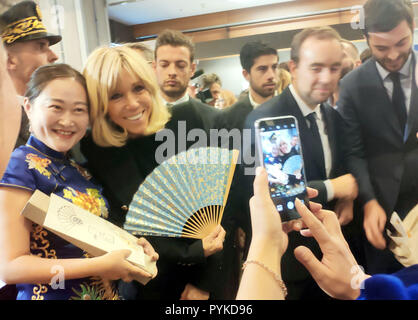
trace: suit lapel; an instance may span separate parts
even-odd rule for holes
[[[364,73],[367,85],[368,92],[367,93],[371,99],[376,100],[372,105],[377,106],[376,110],[373,110],[373,114],[375,118],[384,125],[386,124],[388,130],[389,128],[399,137],[403,137],[403,133],[400,127],[396,111],[384,85],[383,80],[380,75],[377,69],[376,64],[377,63],[375,59],[371,58],[367,63],[367,67],[365,68]],[[365,104],[364,108],[368,108],[369,106]]]
[[[416,73],[415,75],[416,59],[415,52],[413,52],[413,57],[412,64],[413,62],[412,75],[412,80],[411,101],[410,108],[409,110],[407,124],[407,130],[405,136],[405,140],[407,140],[407,138],[411,138],[411,134],[412,135],[412,139],[416,140],[416,134],[418,131],[418,90],[416,82]]]
[[[332,115],[333,110],[332,110],[330,106],[325,106],[327,105],[323,104],[321,106],[321,111],[324,118],[325,128],[325,132],[327,136],[329,143],[332,160],[331,172],[335,171],[334,170],[338,165],[338,147],[337,142],[338,144],[337,138],[336,125],[335,120]]]

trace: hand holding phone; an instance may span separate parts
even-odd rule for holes
[[[262,163],[268,174],[270,195],[277,210],[280,214],[283,222],[301,218],[295,207],[295,199],[298,198],[307,205],[309,205],[305,179],[303,158],[297,121],[295,117],[291,116],[286,117],[266,118],[260,119],[255,122],[255,126],[258,152]]]

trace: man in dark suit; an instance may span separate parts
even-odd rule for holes
[[[337,112],[325,103],[333,92],[340,78],[341,64],[343,53],[339,34],[333,29],[329,27],[305,29],[294,37],[291,48],[291,59],[289,65],[292,76],[292,84],[279,96],[275,97],[262,105],[248,115],[245,126],[254,132],[254,121],[261,118],[291,115],[297,118],[300,132],[300,140],[303,152],[306,176],[309,186],[319,190],[319,196],[312,201],[320,202],[324,207],[336,209],[340,216],[340,223],[342,215],[346,221],[352,220],[353,201],[357,194],[357,185],[352,175],[344,173],[342,166],[341,137],[338,131],[341,121]],[[300,245],[307,246],[319,257],[320,253],[318,246],[309,238],[305,238],[298,233],[289,233],[289,247],[282,259],[282,273],[289,292],[288,299],[317,299],[326,297],[308,274],[305,269],[294,257],[293,250]],[[247,170],[247,181],[246,189],[251,190],[252,177]],[[255,155],[254,141],[250,148]],[[248,163],[249,168],[255,165]]]
[[[165,30],[158,35],[155,48],[155,60],[153,64],[160,90],[161,95],[165,103],[168,108],[183,103],[187,103],[197,109],[204,116],[205,122],[205,129],[208,130],[214,127],[216,118],[219,112],[218,110],[195,99],[190,97],[187,91],[189,82],[196,70],[196,65],[194,58],[195,46],[191,39],[180,32],[175,30]]]
[[[243,150],[244,136],[243,129],[247,115],[260,105],[274,97],[277,80],[278,59],[277,50],[261,42],[249,42],[242,47],[240,53],[240,59],[243,70],[242,71],[243,76],[249,83],[249,90],[248,94],[233,105],[225,109],[220,113],[215,125],[219,128],[228,130],[230,134],[228,140],[224,139],[218,143],[223,146],[227,145],[230,149],[239,147],[241,154]],[[237,204],[241,202],[241,189],[240,185],[242,168],[238,167],[234,178],[230,196],[229,205],[233,207],[234,215],[240,222],[238,223],[245,231],[249,231],[249,224],[239,212],[243,210],[237,207]],[[238,141],[232,130],[240,133]]]
[[[232,106],[224,110],[221,114],[219,118],[222,128],[226,128],[230,130],[235,128],[242,130],[246,118],[249,113],[261,104],[271,99],[274,95],[277,82],[277,75],[276,71],[278,67],[278,59],[277,50],[266,45],[260,42],[249,42],[242,47],[240,53],[240,61],[243,69],[242,73],[244,77],[249,83],[249,92],[246,96]]]
[[[415,76],[416,57],[412,50],[414,27],[414,18],[412,4],[407,0],[370,0],[364,5],[365,21],[364,33],[372,53],[372,58],[342,80],[338,109],[344,119],[348,153],[347,158],[348,169],[357,179],[359,186],[359,199],[364,211],[364,228],[368,241],[365,245],[368,273],[393,273],[402,267],[387,248],[384,230],[393,211],[397,212],[402,219],[418,202],[418,145],[417,141],[418,121],[418,93]]]
[[[238,149],[242,152],[243,136],[243,128],[247,115],[254,109],[274,96],[277,82],[277,77],[278,59],[277,50],[261,42],[248,42],[240,49],[240,59],[243,70],[242,71],[243,76],[249,83],[249,91],[247,95],[231,106],[223,110],[219,115],[215,125],[220,129],[225,129],[224,134],[220,131],[221,140],[218,144],[231,149]],[[227,295],[230,299],[234,299],[238,288],[239,277],[241,265],[240,258],[240,251],[244,249],[244,245],[245,233],[249,231],[250,227],[248,217],[245,213],[247,204],[242,202],[242,170],[241,166],[237,166],[231,188],[223,222],[224,227],[227,231],[227,235],[224,248],[226,260],[224,264],[230,266],[225,272],[231,272],[226,276],[227,286]]]
[[[180,152],[191,146],[183,142],[184,137],[177,137],[179,121],[185,121],[186,125],[185,133],[197,128],[203,130],[209,139],[209,130],[214,127],[215,121],[219,111],[212,107],[190,97],[187,92],[188,84],[196,69],[196,64],[194,60],[194,45],[190,38],[175,30],[165,30],[158,35],[154,52],[155,58],[153,65],[162,98],[172,114],[172,117],[166,129],[170,129],[176,136],[175,141],[180,145],[176,150]],[[176,294],[181,286],[180,297],[185,300],[205,300],[211,298],[221,299],[219,285],[215,279],[221,268],[221,258],[222,252],[212,256],[205,268],[197,267],[202,261],[202,241],[194,241],[178,239],[158,239],[152,244],[160,250],[160,266],[165,269],[166,278],[158,280],[160,283],[164,281],[171,284],[166,286]],[[166,292],[161,293],[160,297],[176,297]],[[155,152],[151,152],[150,156],[155,159]],[[204,144],[209,145],[208,139]],[[158,287],[154,291],[158,291]]]

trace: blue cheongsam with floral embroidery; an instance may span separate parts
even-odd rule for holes
[[[37,189],[48,195],[52,193],[64,198],[96,215],[104,218],[108,217],[107,202],[101,194],[101,189],[91,181],[91,177],[87,171],[68,158],[62,153],[52,150],[32,135],[25,146],[21,146],[13,152],[0,186],[13,187],[33,191]],[[86,299],[90,300],[107,299],[119,299],[117,292],[113,283],[99,278],[86,278],[82,279],[65,280],[65,282],[48,284],[17,284],[18,300],[51,300]],[[38,225],[34,224],[30,237],[30,248],[31,254],[44,258],[54,259],[75,258],[85,258],[89,257],[84,251]],[[51,279],[54,279],[54,270],[52,270]]]

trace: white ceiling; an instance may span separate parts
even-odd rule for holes
[[[107,0],[109,11],[109,17],[114,20],[129,25],[141,24],[179,18],[199,15],[239,9],[278,3],[294,1],[296,0],[135,0],[129,0],[125,1],[117,0]]]

